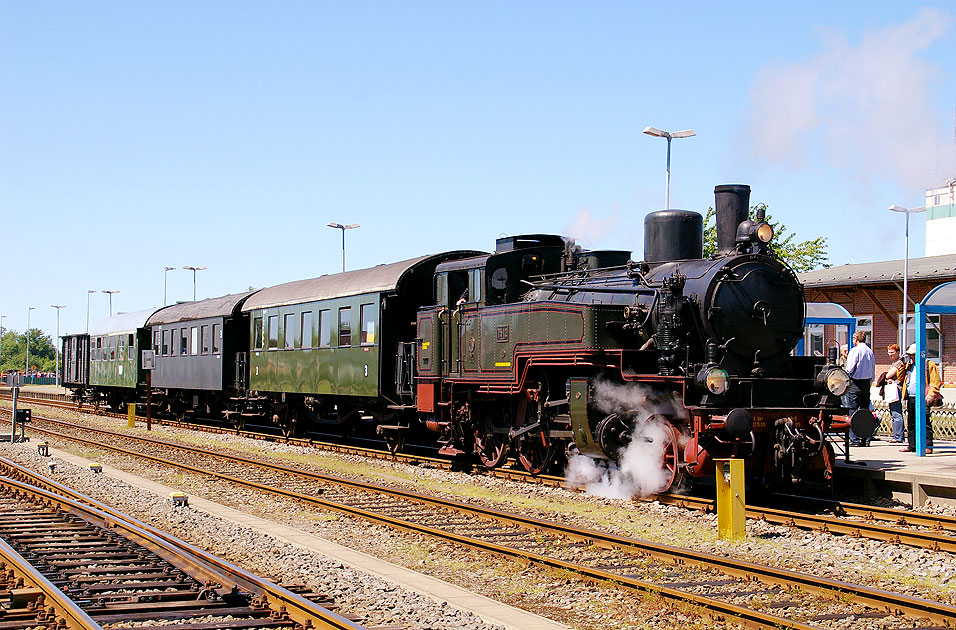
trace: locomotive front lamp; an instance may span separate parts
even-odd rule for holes
[[[718,367],[713,367],[709,368],[705,368],[701,373],[699,378],[702,385],[712,394],[719,395],[725,394],[729,387],[729,374],[724,370]]]
[[[828,392],[836,396],[843,396],[849,388],[850,379],[846,371],[839,367],[832,366],[827,369],[822,370],[818,377],[818,384]]]
[[[768,223],[762,223],[757,227],[756,231],[756,235],[759,240],[764,243],[768,243],[773,239],[774,233],[772,226]]]

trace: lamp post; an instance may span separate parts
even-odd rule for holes
[[[109,315],[112,316],[112,295],[121,292],[118,290],[103,290],[100,292],[104,293],[109,294]]]
[[[28,322],[26,334],[27,334],[26,347],[26,367],[24,376],[28,378],[29,372],[29,358],[30,328],[30,319],[32,310],[35,310],[35,307],[28,307]]]
[[[168,271],[176,269],[174,267],[164,266],[164,306],[167,305],[167,281]]]
[[[901,338],[901,344],[902,352],[905,353],[907,347],[906,343],[908,295],[908,289],[909,229],[909,222],[910,214],[917,213],[921,213],[926,211],[926,207],[920,207],[908,209],[897,205],[893,205],[888,208],[892,211],[905,214],[905,233],[904,244],[905,242],[903,285],[903,310]]]
[[[88,290],[87,301],[87,308],[86,329],[87,334],[89,331],[90,307],[90,295],[96,292],[95,290]]]
[[[60,305],[50,304],[51,308],[55,308],[57,311],[57,321],[56,336],[57,340],[56,353],[56,358],[55,383],[58,388],[60,385],[60,337],[59,333],[60,309],[66,307],[66,305]]]
[[[196,272],[207,269],[205,266],[184,266],[183,269],[187,270],[191,270],[193,273],[193,301],[196,302]]]
[[[665,209],[669,209],[670,166],[671,158],[671,140],[674,138],[684,138],[696,136],[695,130],[690,129],[671,133],[651,126],[644,127],[643,133],[652,136],[665,138],[667,140],[666,163],[665,200]]]
[[[344,225],[339,223],[331,222],[327,224],[330,228],[342,230],[342,271],[345,272],[346,268],[346,258],[345,235],[345,231],[349,229],[354,229],[361,226],[358,224],[350,224]]]

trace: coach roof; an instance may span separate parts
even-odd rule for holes
[[[438,263],[445,260],[481,254],[475,251],[456,251],[440,254],[424,256],[365,269],[325,275],[315,278],[291,282],[263,289],[251,296],[242,307],[242,312],[248,312],[253,310],[363,294],[393,291],[397,288],[404,275],[418,266],[428,262]]]
[[[158,311],[146,323],[150,326],[216,317],[231,317],[239,305],[256,291],[247,291],[240,293],[227,295],[194,302],[185,302],[169,306]]]
[[[123,333],[134,332],[140,328],[145,327],[149,318],[164,307],[158,307],[134,312],[122,313],[106,318],[99,320],[90,328],[89,332],[90,336]]]

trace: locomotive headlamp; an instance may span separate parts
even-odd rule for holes
[[[756,235],[759,240],[764,243],[769,243],[772,239],[774,235],[774,231],[772,226],[768,223],[762,223],[757,227],[756,231]]]
[[[833,366],[828,369],[824,369],[820,374],[818,378],[818,382],[825,387],[828,392],[836,396],[841,396],[845,394],[849,387],[850,381],[848,374],[840,367]]]
[[[724,370],[717,367],[712,367],[703,369],[700,375],[700,381],[707,390],[713,394],[718,395],[724,394],[729,389],[729,374]]]

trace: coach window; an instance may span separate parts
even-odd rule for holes
[[[473,269],[470,273],[470,280],[469,285],[470,299],[467,301],[474,302],[480,302],[482,297],[482,269]]]
[[[125,343],[123,337],[119,337],[117,340],[117,361],[125,361]]]
[[[284,328],[283,332],[284,336],[284,348],[289,349],[293,349],[295,346],[295,313],[289,313],[284,316]]]
[[[160,340],[161,334],[158,330],[153,332],[153,349],[154,355],[160,355]]]
[[[301,315],[301,348],[311,348],[313,344],[312,311],[304,311]]]
[[[161,356],[169,356],[169,342],[170,338],[169,333],[171,332],[167,329],[162,331],[162,337]]]
[[[351,318],[351,307],[341,307],[339,311],[338,332],[339,330],[339,346],[351,346],[351,326],[350,322]]]
[[[329,309],[319,310],[319,343],[320,347],[329,347],[331,342],[331,313]]]
[[[210,325],[206,324],[201,326],[201,346],[203,355],[208,355],[210,351]]]
[[[263,349],[264,339],[264,332],[263,325],[264,321],[262,317],[257,317],[253,319],[254,339],[254,349],[259,350]]]
[[[115,361],[116,353],[116,344],[117,338],[112,336],[108,338],[109,356],[109,361]]]
[[[375,316],[373,304],[362,304],[360,307],[361,329],[361,344],[374,344],[375,340]]]
[[[180,331],[180,347],[179,356],[188,356],[188,328],[181,328]]]
[[[198,354],[199,346],[199,331],[198,327],[194,326],[191,329],[191,339],[190,354],[194,356]]]
[[[221,337],[222,333],[220,324],[212,324],[212,350],[213,354],[218,354],[221,350]]]
[[[274,349],[278,348],[279,342],[279,319],[278,315],[273,315],[268,317],[268,329],[269,349]]]

